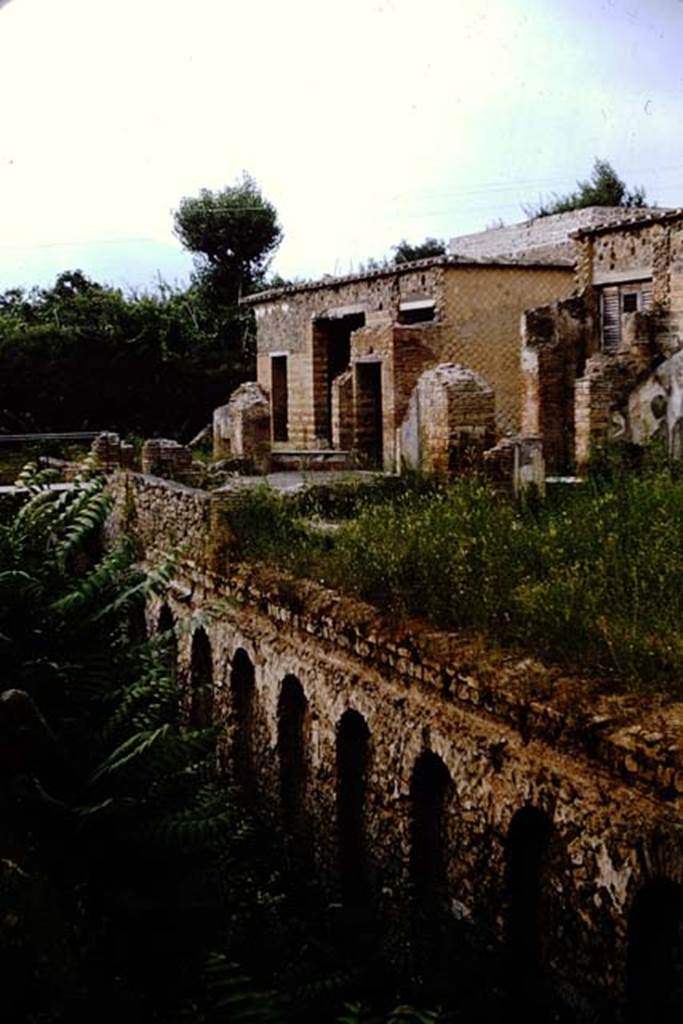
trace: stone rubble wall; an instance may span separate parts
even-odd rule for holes
[[[181,481],[187,478],[191,472],[193,455],[190,447],[179,444],[176,440],[152,438],[145,441],[142,448],[141,467],[143,473],[173,480]]]
[[[255,696],[249,739],[257,798],[279,816],[278,702],[285,677],[296,676],[306,698],[305,773],[301,812],[321,875],[333,900],[338,891],[336,746],[340,717],[350,708],[362,715],[371,737],[364,818],[373,895],[379,913],[392,920],[409,920],[408,892],[411,826],[411,777],[418,757],[427,749],[440,757],[451,778],[444,818],[447,886],[454,923],[487,945],[503,939],[506,843],[514,813],[529,804],[546,814],[554,833],[543,874],[543,959],[553,985],[576,1010],[576,1021],[587,1024],[595,1008],[624,995],[628,916],[635,896],[648,881],[664,878],[683,884],[683,838],[679,830],[683,783],[683,708],[652,698],[606,694],[595,681],[577,678],[533,658],[497,651],[480,641],[413,623],[401,623],[361,602],[265,567],[222,563],[216,559],[218,522],[211,496],[173,483],[121,473],[109,480],[116,501],[111,531],[134,530],[146,551],[148,566],[170,552],[181,557],[168,593],[149,608],[149,621],[155,629],[165,601],[177,623],[180,677],[188,680],[193,632],[201,621],[212,651],[214,719],[221,727],[218,760],[230,778],[236,738],[231,672],[239,651],[254,668]]]
[[[680,714],[642,702],[600,697],[592,687],[531,660],[497,656],[457,636],[396,626],[374,610],[316,586],[245,566],[231,566],[225,577],[181,577],[175,586],[183,601],[168,600],[180,626],[182,670],[189,672],[191,619],[202,616],[213,652],[214,720],[226,727],[219,744],[221,762],[229,778],[235,714],[229,674],[237,651],[245,651],[256,671],[252,739],[257,791],[272,814],[279,815],[278,701],[285,676],[299,679],[307,702],[306,769],[303,815],[318,867],[334,900],[339,883],[336,837],[336,743],[341,715],[350,708],[361,714],[368,728],[372,745],[364,813],[372,889],[380,915],[408,920],[412,772],[419,756],[428,749],[440,757],[452,780],[444,812],[447,888],[454,921],[482,945],[503,940],[506,841],[514,813],[528,804],[542,811],[553,824],[553,842],[544,871],[544,960],[552,984],[576,1010],[576,1021],[587,1021],[605,999],[623,996],[629,910],[636,893],[652,878],[683,881],[683,847],[678,827],[681,790]]]

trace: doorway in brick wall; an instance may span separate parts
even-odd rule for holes
[[[340,315],[321,317],[316,320],[314,325],[313,358],[313,377],[314,399],[315,433],[320,442],[332,443],[332,382],[349,367],[351,348],[351,333],[365,325],[365,315],[362,311]]]
[[[286,442],[288,438],[288,388],[287,355],[271,355],[271,401],[272,435],[274,442]]]
[[[355,445],[358,452],[370,466],[381,467],[383,463],[382,383],[381,377],[382,365],[381,360],[360,361],[355,364],[356,384],[355,388],[356,402]]]

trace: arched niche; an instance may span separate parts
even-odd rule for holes
[[[339,862],[342,899],[345,906],[356,908],[366,900],[368,887],[366,827],[366,798],[370,751],[370,733],[364,717],[355,710],[347,710],[341,717],[337,729],[336,752],[337,784],[336,796]]]
[[[532,1019],[547,998],[543,967],[548,924],[544,891],[550,847],[553,834],[553,822],[546,813],[528,803],[514,814],[509,827],[505,844],[505,933],[508,968],[511,985]]]
[[[213,718],[213,663],[211,645],[205,630],[199,626],[192,635],[190,674],[190,700],[189,723],[190,727],[199,728],[211,726]]]
[[[234,654],[230,673],[231,727],[230,756],[235,781],[245,790],[251,789],[255,782],[254,749],[255,674],[252,662],[245,650],[239,647]]]
[[[628,936],[627,974],[628,1024],[660,1024],[665,1021],[680,1020],[683,1015],[683,887],[682,883],[656,878],[644,885],[637,893],[633,901],[629,917]]]
[[[422,904],[434,905],[443,903],[446,891],[446,855],[444,839],[444,815],[447,797],[451,784],[451,777],[444,763],[438,755],[428,750],[422,752],[416,760],[412,775],[410,788],[411,822],[410,875],[416,899]]]
[[[308,770],[307,761],[308,703],[299,680],[294,675],[287,675],[283,681],[278,701],[277,722],[280,797],[283,820],[287,829],[292,833],[301,830],[305,816],[305,799]]]

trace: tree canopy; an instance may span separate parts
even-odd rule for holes
[[[120,290],[94,283],[78,270],[60,274],[52,288],[30,290],[12,289],[0,295],[0,432],[106,429],[149,436],[161,434],[188,439],[210,420],[213,408],[226,401],[231,390],[253,374],[254,352],[250,313],[212,303],[208,290],[197,283],[182,291],[164,285],[156,294],[124,295]]]
[[[262,194],[253,178],[244,173],[235,185],[216,191],[204,188],[196,197],[184,197],[174,215],[174,232],[184,246],[197,257],[197,268],[201,276],[206,276],[226,290],[226,300],[231,301],[250,289],[263,273],[282,239],[282,230],[278,222],[276,209]]]
[[[589,179],[577,182],[576,190],[565,195],[552,194],[550,198],[540,197],[538,203],[524,204],[522,208],[525,214],[529,219],[567,212],[592,206],[609,206],[643,208],[646,204],[645,189],[641,186],[630,189],[607,160],[595,158],[592,171]]]
[[[412,244],[403,238],[397,245],[392,247],[394,253],[393,264],[400,264],[442,255],[446,253],[445,241],[431,237],[427,237],[422,243]]]

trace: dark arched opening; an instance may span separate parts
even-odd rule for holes
[[[233,776],[238,785],[247,790],[253,786],[254,778],[253,735],[254,723],[255,677],[253,664],[245,651],[240,647],[233,656],[230,680],[232,718],[231,753]]]
[[[337,776],[337,813],[340,875],[343,904],[348,907],[359,907],[367,898],[367,857],[365,827],[366,794],[370,735],[365,719],[356,711],[348,710],[342,716],[338,725],[336,752]]]
[[[192,639],[190,681],[190,704],[189,723],[191,727],[199,728],[211,726],[213,717],[213,671],[211,646],[207,635],[204,629],[200,627],[194,633]]]
[[[286,827],[292,833],[301,830],[304,818],[306,779],[306,731],[308,704],[299,680],[291,675],[284,678],[278,703],[278,742],[281,808]]]
[[[442,904],[445,895],[446,887],[446,868],[443,836],[446,795],[451,781],[449,773],[442,760],[431,751],[425,751],[416,760],[411,782],[412,834],[411,839],[410,873],[416,897],[421,904]]]
[[[178,688],[178,649],[175,619],[168,605],[164,603],[160,609],[157,626],[162,664],[170,684],[170,690],[167,707],[170,721],[176,725],[180,719],[181,712]]]
[[[680,1019],[683,1011],[683,885],[662,879],[649,882],[636,894],[629,918],[627,971],[628,1017],[629,1024],[653,1024]]]
[[[177,673],[178,649],[177,638],[175,630],[176,624],[175,619],[168,605],[164,602],[160,609],[157,627],[157,632],[161,639],[163,660],[170,677],[175,680]]]
[[[410,876],[413,898],[411,919],[412,933],[412,945],[415,968],[430,991],[445,993],[456,957],[452,956],[454,936],[451,917],[448,912],[447,862],[445,837],[446,827],[446,812],[452,784],[448,770],[440,757],[430,751],[423,751],[416,760],[412,775],[410,791],[411,813]]]
[[[526,993],[535,1005],[545,997],[541,990],[543,954],[544,922],[543,880],[553,828],[550,818],[542,811],[529,804],[515,812],[509,828],[506,843],[506,938],[509,969],[513,987]]]

